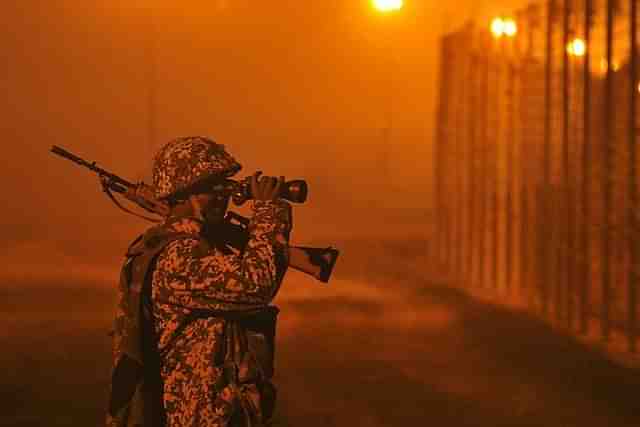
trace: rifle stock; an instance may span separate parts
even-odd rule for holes
[[[320,248],[301,247],[295,246],[290,246],[289,251],[290,259],[289,266],[300,271],[311,275],[323,283],[328,283],[339,253],[337,249],[330,247],[324,249]]]

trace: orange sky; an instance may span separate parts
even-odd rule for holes
[[[4,4],[1,25],[5,33],[0,39],[5,65],[0,68],[1,109],[5,154],[0,160],[5,207],[0,216],[5,243],[0,255],[13,262],[35,252],[57,251],[75,256],[94,255],[103,262],[120,259],[122,247],[148,224],[118,211],[100,191],[96,177],[47,152],[52,144],[59,145],[131,180],[149,179],[150,156],[167,140],[178,135],[205,134],[226,145],[244,166],[241,177],[259,168],[269,174],[309,180],[310,200],[298,209],[295,235],[299,241],[334,235],[366,234],[381,224],[408,223],[408,229],[428,220],[431,206],[432,139],[437,77],[437,40],[443,30],[454,28],[472,14],[480,15],[496,7],[497,2],[456,2],[456,8],[432,1],[407,1],[400,15],[381,17],[366,0],[307,2],[262,2],[246,0],[121,1],[99,2],[68,0],[52,2],[32,0]],[[377,167],[388,151],[392,177],[385,176]],[[382,131],[391,116],[390,146],[384,144]],[[148,106],[151,87],[155,97],[153,110]],[[382,206],[372,210],[371,200],[380,200]],[[156,124],[150,131],[149,119],[152,113]],[[428,235],[428,227],[419,225],[420,231]]]

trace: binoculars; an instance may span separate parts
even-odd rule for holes
[[[232,200],[235,205],[239,206],[243,204],[248,200],[253,198],[251,191],[251,175],[241,180],[237,181],[228,178],[224,184],[223,192],[224,191],[231,195]],[[292,180],[290,181],[285,181],[281,187],[279,192],[278,197],[295,203],[303,203],[306,201],[308,189],[306,181],[302,180]]]

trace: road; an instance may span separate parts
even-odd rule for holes
[[[416,277],[361,275],[346,270],[326,287],[297,272],[289,273],[275,303],[281,308],[276,353],[276,382],[280,390],[276,425],[301,427],[338,426],[376,427],[381,426],[640,426],[640,406],[636,397],[640,386],[640,372],[618,367],[582,345],[553,333],[548,327],[531,317],[475,302],[459,292]],[[0,288],[0,316],[2,323],[0,362],[0,426],[79,426],[100,425],[108,377],[110,312],[114,299],[112,291],[78,279],[61,287],[45,282]]]

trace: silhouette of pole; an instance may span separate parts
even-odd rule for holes
[[[514,249],[513,241],[514,235],[514,194],[515,180],[514,168],[516,145],[517,144],[515,119],[516,113],[515,105],[516,89],[516,66],[515,62],[516,48],[516,41],[512,39],[509,42],[507,66],[508,79],[507,94],[507,105],[506,112],[507,116],[506,125],[507,129],[506,148],[507,152],[506,179],[506,231],[505,235],[506,245],[506,269],[505,286],[508,293],[512,292],[514,267],[513,269]]]
[[[613,75],[612,71],[613,45],[614,0],[607,0],[606,29],[606,62],[607,63],[605,89],[604,116],[604,133],[602,142],[604,161],[605,165],[603,182],[604,188],[604,222],[601,235],[602,253],[602,292],[601,325],[602,341],[607,342],[610,337],[610,303],[611,295],[610,272],[610,249],[611,199],[612,195],[611,186],[612,155],[610,147],[613,135],[612,117],[613,99]]]
[[[479,73],[477,72],[479,63],[478,59],[477,48],[473,42],[475,40],[473,27],[469,27],[469,33],[470,42],[469,49],[469,65],[467,68],[469,85],[468,94],[468,98],[469,108],[467,117],[469,133],[468,132],[469,144],[469,157],[468,166],[469,174],[467,195],[469,218],[469,223],[467,239],[467,244],[468,250],[466,271],[469,283],[474,284],[474,261],[476,258],[475,238],[477,234],[478,222],[477,199],[477,189],[473,187],[479,183],[477,152],[477,138]]]
[[[522,133],[519,146],[519,166],[521,178],[520,185],[521,208],[520,241],[521,289],[528,291],[529,298],[533,298],[533,293],[530,285],[531,271],[534,264],[529,254],[531,242],[535,241],[535,235],[531,236],[533,223],[531,220],[529,209],[531,197],[530,184],[530,180],[533,175],[533,169],[528,158],[525,159],[526,154],[533,149],[529,143],[528,136]],[[533,56],[534,42],[534,28],[538,25],[537,14],[537,8],[529,6],[526,12],[526,29],[527,39],[526,51],[524,55],[524,62],[521,69],[523,73],[528,67]],[[526,99],[519,102],[521,107],[520,122],[522,129],[527,122],[525,114]],[[524,86],[527,82],[525,76],[521,75],[520,81],[522,90],[521,97],[524,92]],[[527,300],[531,305],[531,299]]]
[[[556,5],[555,0],[548,0],[547,5],[547,11],[545,65],[545,103],[543,157],[543,187],[540,196],[544,205],[543,213],[550,213],[551,204],[548,196],[550,184],[550,154],[551,132],[551,121],[552,105],[551,98],[552,94],[551,87],[551,83],[553,59],[552,29]],[[544,247],[545,249],[542,254],[542,260],[543,268],[541,288],[542,309],[543,315],[549,315],[549,298],[550,268],[549,263],[550,259],[549,242],[545,239]],[[543,218],[545,232],[551,223],[551,219],[547,216]]]
[[[584,261],[582,267],[582,277],[580,281],[580,331],[583,335],[588,333],[588,322],[590,314],[589,305],[589,300],[591,281],[591,248],[590,225],[591,169],[591,110],[592,106],[591,97],[591,74],[590,70],[591,58],[591,34],[593,6],[592,0],[585,0],[584,20],[585,32],[585,52],[583,66],[583,82],[584,86],[583,109],[583,139],[582,162],[583,177],[582,190],[582,203],[583,213],[582,217],[581,243],[584,253]]]
[[[464,48],[460,47],[458,43],[462,41],[463,32],[460,31],[455,34],[455,41],[454,46],[458,46],[454,54],[456,58],[456,62],[454,84],[456,97],[455,98],[455,120],[454,124],[455,132],[451,170],[454,182],[454,191],[452,195],[454,225],[453,240],[453,273],[456,284],[460,284],[461,273],[460,275],[462,245],[461,241],[463,222],[463,187],[462,183],[463,179],[462,170],[464,166],[464,162],[462,158],[464,133],[461,129],[464,129],[465,119],[464,112],[466,101],[464,94],[465,87],[464,74]]]
[[[630,47],[629,88],[630,92],[629,119],[629,173],[628,240],[630,259],[630,267],[628,271],[628,322],[627,327],[629,352],[635,353],[637,344],[637,323],[636,314],[637,306],[638,266],[640,259],[640,242],[638,238],[638,225],[637,216],[640,212],[640,207],[638,203],[637,178],[636,134],[638,130],[638,123],[636,122],[637,102],[639,88],[637,74],[638,63],[637,58],[638,53],[637,34],[638,4],[637,0],[630,0]]]
[[[489,219],[488,211],[489,207],[488,201],[489,193],[488,189],[489,185],[489,172],[488,167],[489,145],[489,135],[488,131],[489,113],[491,103],[490,92],[490,37],[488,33],[484,32],[480,35],[482,46],[482,69],[481,92],[480,99],[484,101],[480,103],[481,111],[480,155],[481,164],[480,169],[481,174],[480,181],[481,188],[479,192],[480,208],[478,247],[479,253],[478,260],[480,280],[479,284],[481,288],[486,288],[486,266],[488,221]]]
[[[461,284],[467,278],[465,270],[465,258],[467,254],[467,242],[465,230],[468,225],[468,212],[466,204],[468,192],[467,178],[469,166],[468,161],[468,132],[466,132],[468,121],[470,82],[469,68],[470,50],[469,46],[471,39],[469,32],[469,23],[459,32],[458,37],[460,42],[458,50],[459,60],[458,82],[457,86],[459,91],[459,102],[457,111],[456,160],[455,168],[457,175],[457,218],[458,224],[456,238],[457,255],[455,268]]]
[[[450,75],[449,74],[450,66],[449,43],[450,35],[444,35],[440,41],[440,72],[439,79],[440,83],[438,105],[438,115],[436,141],[435,163],[434,167],[435,173],[435,200],[437,223],[437,244],[439,267],[439,273],[447,269],[449,258],[449,229],[450,223],[449,218],[448,205],[445,201],[445,196],[449,181],[445,179],[448,170],[447,155],[447,144],[450,132],[449,116],[451,99]]]
[[[501,107],[500,103],[501,97],[501,58],[501,52],[497,52],[498,44],[502,44],[502,38],[500,38],[496,44],[494,41],[494,61],[495,65],[494,76],[494,92],[493,97],[495,101],[495,107],[494,138],[491,145],[493,149],[493,165],[491,173],[493,180],[492,192],[493,196],[492,212],[492,241],[493,255],[491,283],[494,289],[498,290],[498,275],[499,245],[499,179],[501,122]]]
[[[147,108],[148,112],[147,123],[147,141],[149,154],[152,155],[157,136],[157,59],[157,39],[158,31],[154,7],[150,4],[149,9],[149,29],[148,52],[149,63],[148,76],[148,81]]]
[[[559,260],[560,264],[564,264],[564,269],[559,269],[558,285],[560,290],[558,303],[563,303],[565,310],[564,314],[566,327],[571,328],[572,324],[572,280],[570,256],[573,250],[573,206],[571,194],[570,171],[570,92],[569,53],[567,47],[569,43],[569,20],[571,12],[571,0],[564,0],[563,17],[563,50],[563,66],[562,70],[563,82],[563,101],[562,105],[563,111],[563,136],[562,140],[563,148],[563,162],[562,166],[564,187],[565,191],[564,203],[566,219],[565,235],[566,239],[561,245],[561,256]]]

